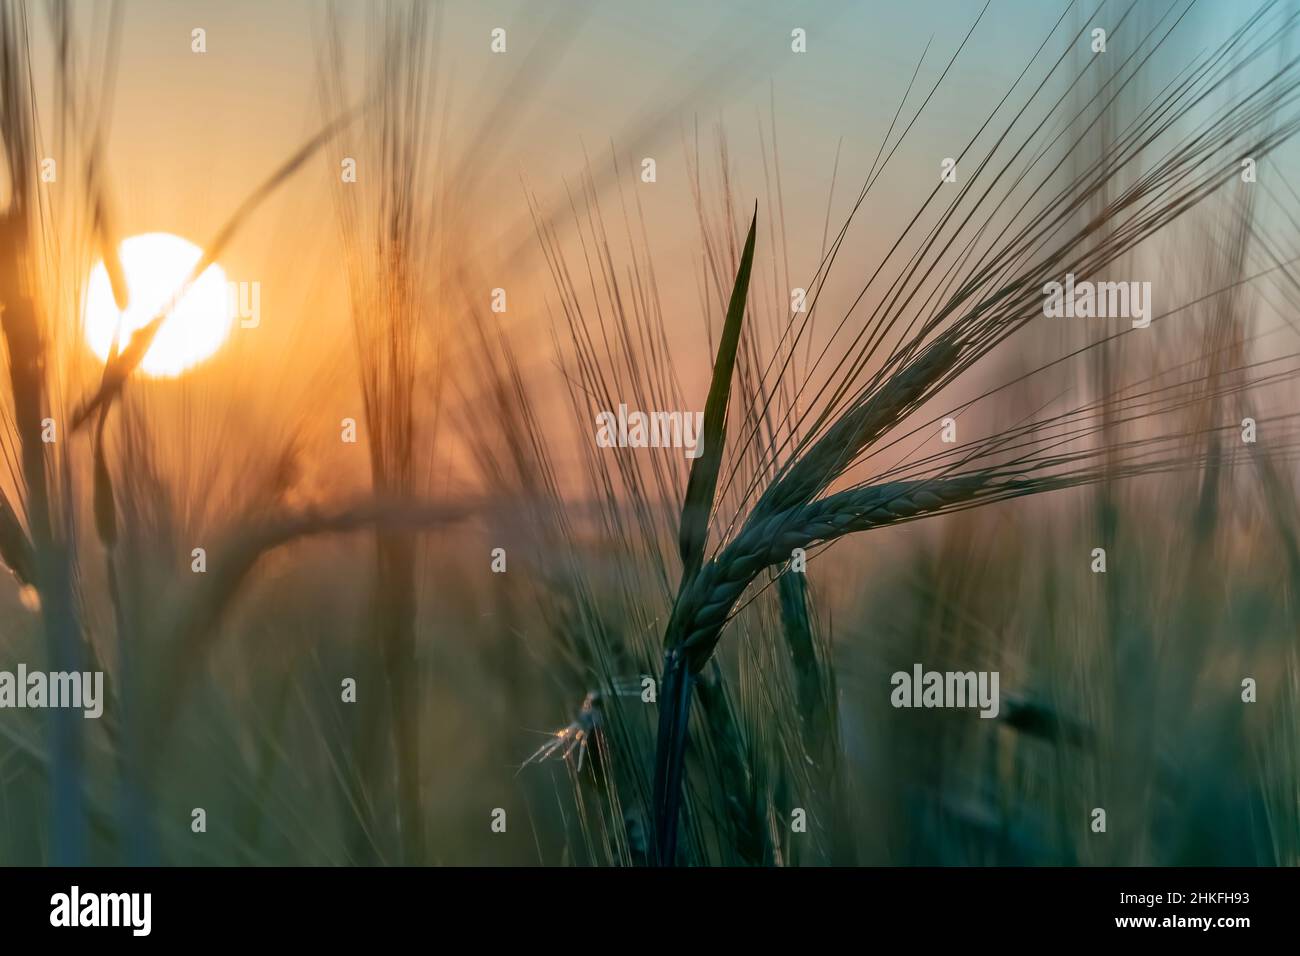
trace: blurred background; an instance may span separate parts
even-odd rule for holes
[[[1097,469],[1077,486],[847,537],[811,555],[804,578],[761,576],[730,622],[696,705],[681,860],[695,864],[1290,865],[1300,861],[1300,591],[1295,419],[1300,195],[1296,195],[1294,3],[788,2],[152,2],[3,3],[5,368],[0,483],[16,539],[0,579],[0,668],[105,670],[106,716],[0,709],[0,863],[631,865],[649,862],[656,702],[647,699],[681,571],[675,536],[690,463],[677,449],[597,449],[592,415],[610,407],[703,410],[721,325],[755,204],[758,235],[725,462],[737,483],[719,497],[711,532],[722,543],[801,430],[789,418],[828,410],[854,359],[878,309],[933,315],[990,256],[1014,247],[1029,215],[1143,233],[1103,276],[1152,282],[1156,324],[1141,338],[1123,320],[1029,321],[911,414],[845,481],[866,484],[945,451],[938,420],[953,413],[963,444],[1027,427],[1040,456],[1082,452]],[[86,282],[121,239],[157,231],[188,239],[261,296],[256,328],[234,323],[218,352],[176,377],[153,377],[93,354],[84,339]],[[1000,672],[1001,714],[891,708],[889,675],[913,666]],[[948,216],[932,203],[945,157],[989,202]],[[1172,154],[1186,171],[1149,195],[1123,200]],[[812,320],[792,347],[793,289],[818,290]],[[82,422],[77,412],[120,371],[123,386]],[[1060,197],[1099,174],[1105,182],[1074,206]],[[50,417],[58,440],[37,446],[30,422]],[[1126,465],[1155,443],[1162,467]],[[926,235],[966,237],[948,249],[924,247]],[[1227,170],[1203,190],[1187,185],[1207,169]],[[1236,174],[1258,146],[1257,180]],[[20,335],[21,300],[40,335]],[[909,262],[939,265],[907,280]]]

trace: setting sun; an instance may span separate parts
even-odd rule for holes
[[[202,255],[200,247],[169,233],[148,233],[129,238],[120,243],[119,252],[129,294],[129,307],[119,314],[104,263],[98,262],[89,276],[84,314],[85,334],[89,347],[102,360],[107,358],[120,325],[119,350],[126,345],[132,334],[150,322],[178,290]],[[225,271],[214,262],[197,279],[167,316],[139,367],[146,374],[157,377],[175,377],[212,356],[228,337],[232,323]]]

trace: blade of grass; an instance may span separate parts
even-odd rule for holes
[[[755,207],[719,342],[710,388],[706,402],[701,440],[703,451],[693,464],[682,509],[679,541],[683,566],[683,582],[695,576],[702,563],[708,536],[708,529],[725,443],[726,421],[731,385],[745,309],[754,251],[758,207]]]

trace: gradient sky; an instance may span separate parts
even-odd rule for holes
[[[484,173],[485,188],[473,198],[474,234],[464,240],[481,251],[487,281],[511,288],[515,335],[540,345],[528,357],[544,361],[549,283],[537,256],[521,178],[546,202],[561,202],[589,156],[595,168],[605,168],[612,142],[643,207],[689,390],[708,373],[709,352],[700,334],[700,255],[682,142],[698,122],[707,156],[719,123],[726,130],[737,198],[766,195],[760,127],[770,154],[775,119],[792,275],[809,277],[817,266],[835,152],[840,151],[832,230],[866,176],[926,44],[917,90],[930,89],[984,5],[970,0],[835,2],[831,0],[691,0],[540,3],[454,0],[446,5],[438,61],[440,96],[430,122],[446,123],[447,141],[436,162],[450,169],[467,162]],[[263,178],[321,127],[315,72],[317,40],[328,6],[313,0],[131,0],[126,6],[107,154],[122,235],[168,230],[203,245]],[[339,262],[338,227],[330,200],[338,157],[327,154],[303,169],[247,225],[221,261],[232,280],[261,281],[264,324],[243,374],[259,387],[293,349],[312,348],[330,381],[349,378],[347,303]],[[936,183],[939,158],[957,153],[1019,73],[1066,6],[1049,0],[993,0],[967,48],[892,164],[845,260],[849,280],[862,275]],[[1166,80],[1255,8],[1253,4],[1200,3],[1153,62],[1152,76]],[[366,50],[366,16],[362,4],[340,4],[353,75]],[[1065,16],[1072,27],[1117,21],[1122,5],[1083,3]],[[1140,0],[1125,29],[1145,29],[1169,8],[1165,2]],[[105,3],[89,0],[77,6],[83,41],[104,21]],[[658,161],[658,184],[641,188],[631,176],[642,155]],[[498,25],[508,29],[509,53],[492,55],[488,33]],[[50,65],[44,22],[37,33],[38,75]],[[501,117],[469,156],[472,134],[493,114]],[[791,53],[790,30],[807,29],[808,53]],[[191,53],[190,31],[207,30],[207,53]],[[528,81],[511,87],[516,69],[527,64]]]
[[[539,4],[454,0],[447,4],[440,66],[450,94],[452,145],[505,96],[512,66],[531,54],[537,68],[513,122],[503,126],[488,155],[474,158],[495,170],[505,204],[518,206],[520,170],[541,189],[575,173],[587,151],[607,150],[611,139],[627,155],[656,155],[663,203],[683,200],[681,132],[697,119],[706,129],[720,119],[726,122],[740,174],[757,174],[756,116],[766,117],[774,96],[788,202],[822,208],[837,143],[842,136],[841,182],[856,183],[871,161],[922,49],[931,43],[921,81],[933,80],[983,5],[969,0],[894,2],[744,2],[740,0]],[[317,127],[313,34],[327,5],[317,2],[134,0],[127,4],[109,154],[126,230],[209,230],[250,187]],[[995,0],[920,132],[941,149],[971,128],[1002,92],[1064,7],[1048,0]],[[1200,4],[1165,53],[1173,61],[1212,42],[1224,21],[1241,17],[1236,4]],[[342,4],[354,55],[365,45],[361,4]],[[507,57],[489,54],[488,31],[497,24],[510,30]],[[792,55],[788,31],[796,25],[809,31],[809,53]],[[568,20],[548,34],[537,11],[571,10]],[[198,25],[208,31],[208,53],[191,54],[188,33]],[[1142,0],[1136,17],[1153,19],[1167,4]],[[89,0],[80,9],[99,16],[105,4]]]

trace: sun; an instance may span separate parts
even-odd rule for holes
[[[126,238],[118,248],[130,300],[125,312],[118,311],[107,272],[102,262],[95,264],[88,281],[83,315],[86,340],[91,350],[105,361],[120,328],[119,350],[123,349],[133,333],[150,322],[171,300],[202,256],[202,248],[173,234],[154,232]],[[216,263],[207,267],[168,314],[138,368],[153,377],[176,377],[212,356],[228,338],[233,322],[225,271]]]

